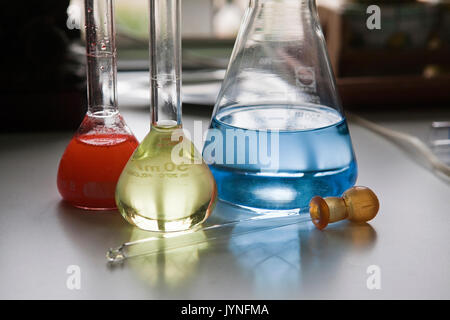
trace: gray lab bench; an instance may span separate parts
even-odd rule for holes
[[[128,225],[117,212],[87,212],[72,208],[61,201],[56,188],[56,171],[60,157],[72,134],[68,133],[0,134],[0,298],[129,299],[217,299],[265,298],[269,299],[328,298],[344,299],[417,298],[450,298],[450,190],[448,182],[434,174],[407,153],[388,141],[350,122],[350,127],[359,167],[358,184],[369,186],[378,194],[381,204],[380,214],[368,225],[355,225],[344,222],[331,226],[323,232],[314,229],[311,224],[290,227],[242,236],[218,246],[201,245],[169,252],[164,255],[132,259],[118,267],[109,267],[105,259],[105,250],[131,239],[139,238],[143,234]],[[424,138],[430,121],[448,119],[450,114],[413,116],[406,112],[395,115],[379,114],[372,119],[389,127],[414,133]],[[148,129],[148,111],[137,108],[123,108],[122,113],[138,138],[142,139]],[[185,108],[184,121],[186,127],[192,129],[194,119],[202,121],[206,130],[211,110],[203,107]],[[379,266],[381,273],[381,290],[368,290],[366,282],[368,277],[367,268],[372,265]],[[69,290],[66,283],[69,276],[66,269],[71,265],[79,266],[81,271],[81,290]],[[217,211],[223,214],[232,213],[236,209],[220,203]]]

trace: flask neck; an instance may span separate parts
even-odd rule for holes
[[[281,5],[291,4],[295,4],[301,6],[308,6],[312,4],[316,5],[315,4],[316,0],[250,0],[249,2],[249,6],[253,6],[262,5],[270,3],[275,3]]]
[[[284,28],[289,29],[290,25],[296,27],[299,23],[303,25],[305,21],[312,21],[317,17],[316,0],[250,0],[249,5],[250,12],[256,15],[255,16],[256,20],[261,20],[267,23],[263,26],[266,30],[271,27],[271,25],[277,29]]]
[[[117,63],[115,39],[114,11],[113,0],[85,0],[85,19],[86,41],[87,67],[88,101],[88,111],[92,114],[100,114],[105,115],[117,113]]]
[[[180,14],[181,0],[153,0],[149,2],[150,4],[150,39],[149,43],[150,61],[150,93],[151,115],[152,126],[168,126],[181,125],[181,47],[180,24]]]
[[[325,40],[320,25],[314,0],[251,0],[244,17],[232,54],[225,78],[215,106],[214,115],[230,107],[257,105],[267,105],[278,106],[282,105],[323,107],[331,108],[342,114],[341,106],[337,92],[334,77],[327,52]]]
[[[258,7],[271,9],[275,8],[289,10],[293,8],[297,8],[303,11],[315,10],[316,4],[316,0],[249,0],[249,7],[254,8]]]
[[[248,9],[244,18],[244,24],[251,25],[254,27],[253,33],[255,41],[265,40],[270,41],[297,41],[302,34],[314,33],[318,26],[318,18],[315,0],[250,0]]]

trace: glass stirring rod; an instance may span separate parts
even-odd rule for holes
[[[354,222],[365,222],[374,218],[379,211],[379,200],[373,191],[365,187],[353,187],[344,192],[343,197],[315,197],[310,201],[309,215],[301,211],[292,211],[281,213],[273,213],[235,221],[203,227],[189,231],[160,234],[136,241],[127,242],[118,247],[109,249],[106,255],[108,261],[112,263],[119,263],[128,258],[159,253],[171,250],[207,243],[216,243],[247,234],[269,230],[312,221],[317,228],[323,230],[328,224],[347,219]],[[161,246],[146,248],[145,244],[156,244],[167,239],[172,240]],[[135,249],[142,245],[142,250],[130,252],[131,248]],[[241,228],[233,230],[236,226]]]
[[[216,243],[243,235],[256,232],[265,231],[301,223],[311,221],[309,215],[298,212],[290,211],[287,213],[256,216],[251,218],[239,220],[192,229],[183,232],[157,233],[153,236],[139,240],[124,243],[118,247],[109,249],[106,255],[107,260],[112,263],[119,263],[128,258],[155,254],[166,251],[198,245],[205,243]],[[151,245],[164,240],[164,246],[155,245],[153,248]],[[144,247],[145,244],[150,245],[150,247]],[[142,250],[135,250],[138,246]],[[132,247],[134,252],[129,252]],[[239,227],[236,231],[232,229]]]

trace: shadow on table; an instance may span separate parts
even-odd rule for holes
[[[255,292],[263,292],[259,298],[283,298],[294,297],[313,288],[329,285],[339,277],[341,266],[347,255],[352,254],[366,254],[371,251],[375,244],[377,236],[374,228],[368,224],[355,224],[344,222],[334,225],[323,231],[318,230],[310,222],[256,233],[234,239],[229,242],[229,249],[238,268],[239,273],[247,274],[247,282],[251,282]]]
[[[91,211],[79,209],[72,206],[64,201],[58,203],[59,220],[68,237],[78,246],[81,254],[99,262],[99,266],[105,266],[105,272],[119,272],[129,269],[137,276],[139,282],[143,282],[153,288],[165,289],[180,288],[189,284],[189,280],[196,274],[196,270],[200,257],[200,253],[208,249],[208,243],[175,250],[165,251],[165,247],[173,245],[170,241],[162,240],[135,248],[130,249],[129,255],[139,254],[135,251],[162,251],[158,254],[144,255],[126,260],[123,264],[108,265],[106,258],[106,253],[109,248],[116,247],[126,242],[144,239],[155,234],[138,229],[132,226],[125,221],[118,211]],[[191,235],[198,240],[205,239],[201,231]]]
[[[202,232],[196,232],[188,235],[187,239],[195,244],[175,249],[173,239],[166,239],[131,249],[129,254],[143,254],[138,257],[127,259],[123,264],[108,268],[110,272],[130,270],[136,275],[139,282],[143,282],[151,288],[156,289],[161,297],[169,297],[175,293],[180,297],[188,294],[197,286],[209,287],[211,282],[223,289],[223,297],[232,292],[236,292],[236,298],[244,297],[250,294],[256,298],[284,298],[315,286],[316,280],[322,284],[334,281],[341,267],[343,259],[349,254],[365,254],[370,252],[376,242],[376,231],[368,224],[355,224],[343,222],[330,226],[324,231],[319,231],[310,223],[305,223],[237,236],[231,236],[239,231],[240,225],[226,230],[222,241],[208,241],[210,234]],[[117,246],[124,242],[147,238],[151,233],[129,226],[117,212],[88,212],[74,208],[61,201],[59,208],[61,222],[67,232],[83,251],[97,259],[104,257],[107,248]],[[212,218],[207,222],[213,224],[245,218],[245,210],[220,202]],[[221,294],[216,290],[214,298],[220,298]],[[147,252],[158,252],[153,254],[144,254]]]
[[[359,266],[348,262],[349,257],[356,260],[356,264],[360,264],[364,257],[370,253],[376,244],[377,238],[377,232],[370,224],[366,223],[359,224],[348,222],[342,222],[327,227],[324,231],[314,229],[307,233],[300,233],[302,258],[302,267],[303,285],[306,287],[325,288],[342,277],[339,276],[354,272],[362,275],[361,285],[365,285],[366,269],[368,265]]]
[[[224,237],[224,241],[210,240],[211,233],[200,231],[184,234],[180,237],[170,238],[162,238],[154,233],[141,230],[137,228],[133,228],[127,241],[130,242],[156,236],[159,240],[143,243],[128,249],[127,254],[134,257],[125,260],[122,264],[118,264],[119,268],[127,267],[134,271],[140,280],[152,288],[156,288],[161,296],[170,295],[175,290],[178,295],[187,294],[203,274],[208,274],[210,269],[216,261],[217,255],[228,253],[227,246],[228,241],[227,236],[232,230],[232,228],[228,229],[220,234]],[[221,205],[219,202],[214,213],[203,226],[211,226],[217,224],[221,224],[227,221],[239,219],[235,212],[227,215],[222,215]],[[111,266],[112,271],[118,267],[115,264]]]
[[[74,243],[78,245],[84,254],[92,256],[92,258],[97,260],[101,259],[106,263],[105,255],[108,248],[115,246],[129,239],[133,227],[126,222],[117,211],[94,211],[84,210],[73,207],[65,201],[59,201],[58,206],[59,220],[64,230]]]

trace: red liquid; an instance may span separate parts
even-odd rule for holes
[[[94,134],[90,135],[78,135],[74,136],[67,147],[61,159],[58,172],[57,183],[58,189],[64,200],[79,208],[95,210],[107,210],[116,208],[115,199],[115,190],[117,182],[122,171],[128,160],[138,145],[138,142],[134,136],[123,134]]]

